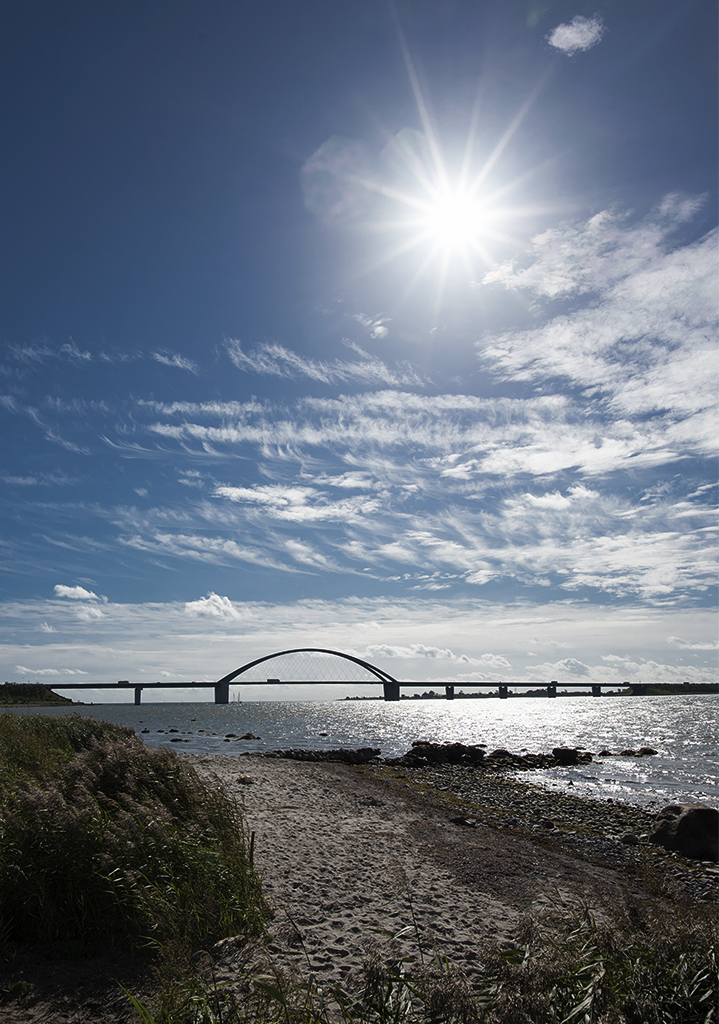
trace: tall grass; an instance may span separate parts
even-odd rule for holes
[[[129,729],[78,717],[18,716],[0,714],[0,946],[54,945],[87,950],[96,944],[131,947],[159,945],[178,939],[193,949],[229,934],[259,931],[267,914],[259,881],[248,860],[242,821],[238,808],[222,791],[209,789],[190,767],[168,749],[150,750]]]
[[[211,960],[188,965],[184,987],[176,982],[171,1003],[165,1000],[154,1013],[137,999],[132,1000],[144,1024],[716,1024],[719,987],[717,976],[717,927],[715,907],[689,906],[681,912],[668,910],[666,905],[642,905],[629,898],[612,920],[604,912],[601,925],[587,909],[558,906],[552,914],[524,921],[522,941],[514,945],[479,947],[476,968],[467,976],[443,959],[423,954],[410,927],[383,944],[369,945],[360,970],[345,985],[320,985],[308,957],[305,976],[291,975],[269,966],[261,976],[238,978],[232,986],[215,984]]]

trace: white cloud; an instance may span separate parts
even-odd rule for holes
[[[56,596],[68,598],[74,600],[99,600],[98,596],[94,593],[80,586],[75,586],[55,585],[54,592]]]
[[[62,360],[68,360],[76,363],[91,362],[93,357],[90,352],[80,350],[74,342],[70,341],[56,348],[43,344],[24,345],[20,346],[14,345],[7,346],[10,352],[18,361],[25,363],[42,363],[48,358],[56,358]]]
[[[44,633],[53,633],[58,632],[46,622],[44,622],[39,626],[39,630]]]
[[[561,660],[555,664],[556,670],[561,670],[565,675],[572,676],[585,676],[590,674],[590,668],[582,662],[574,658],[567,658]]]
[[[485,339],[479,346],[480,358],[492,364],[505,379],[536,382],[559,377],[585,390],[585,398],[597,417],[603,407],[613,426],[601,429],[601,450],[608,440],[621,460],[621,447],[629,445],[634,451],[668,460],[688,451],[707,453],[713,449],[713,416],[719,379],[716,339],[719,320],[716,299],[717,231],[689,244],[672,247],[673,230],[697,209],[698,201],[671,196],[647,218],[632,225],[610,211],[597,215],[584,224],[566,225],[535,237],[528,265],[503,264],[484,276],[485,285],[499,284],[508,289],[529,291],[542,299],[565,300],[559,312],[550,301],[542,325]],[[644,434],[644,443],[634,444],[632,435]],[[656,419],[637,419],[651,413]]]
[[[227,537],[211,537],[195,534],[160,532],[151,529],[120,538],[120,543],[136,549],[160,556],[172,556],[195,561],[221,565],[231,565],[238,561],[289,571],[298,571],[292,567],[283,563],[276,557],[272,543],[265,549],[260,546],[243,545]]]
[[[686,650],[719,650],[719,642],[715,640],[709,641],[690,641],[674,636],[667,637],[667,643],[678,648]]]
[[[471,657],[463,654],[457,654],[450,649],[428,646],[421,643],[416,643],[409,645],[400,645],[380,644],[368,645],[365,650],[367,658],[397,658],[407,660],[413,659],[426,660],[445,660],[458,665],[475,665],[483,668],[502,669],[511,667],[510,663],[504,656],[490,653],[484,653],[480,655]]]
[[[383,657],[407,659],[422,658],[450,660],[468,660],[457,656],[451,650],[425,646],[424,644],[414,644],[406,646],[381,644],[367,645],[366,650],[368,657]]]
[[[177,353],[152,352],[152,358],[156,361],[164,365],[181,369],[188,371],[194,374],[198,374],[198,367],[195,362]]]
[[[207,596],[194,601],[186,602],[184,606],[185,613],[193,617],[208,618],[229,621],[237,621],[246,617],[236,609],[228,597],[219,595],[210,591]]]
[[[385,363],[354,347],[360,358],[355,361],[319,361],[307,359],[277,343],[267,343],[245,354],[240,343],[237,339],[227,339],[226,345],[231,361],[242,371],[290,378],[305,377],[327,384],[352,382],[371,385],[385,384],[395,386],[421,386],[426,382],[418,372],[409,366],[399,369],[390,369]],[[382,325],[378,324],[376,329],[387,332]],[[380,333],[376,337],[385,336]]]
[[[559,662],[538,665],[526,653],[534,637],[547,636],[571,650],[576,661],[589,669],[589,675],[576,676],[587,682],[621,680],[707,681],[716,677],[715,651],[691,650],[685,665],[678,649],[675,663],[664,658],[667,636],[694,638],[713,637],[716,628],[714,608],[649,607],[625,601],[620,608],[577,600],[508,603],[454,595],[450,600],[426,596],[391,599],[385,587],[385,596],[269,603],[230,598],[233,609],[243,617],[239,638],[237,619],[187,613],[184,602],[123,604],[110,603],[106,617],[96,621],[72,642],[67,640],[77,607],[51,600],[0,602],[0,677],[11,679],[15,664],[82,672],[92,680],[115,680],[119,675],[134,680],[219,678],[235,667],[272,652],[310,645],[347,652],[347,638],[355,635],[358,621],[363,623],[361,638],[369,660],[395,675],[425,680],[446,668],[456,676],[536,680],[569,679],[574,673]],[[51,616],[63,638],[38,636],[38,627]],[[621,660],[621,669],[601,659],[608,653]],[[421,656],[434,648],[456,658]],[[403,648],[411,655],[400,660],[389,652]],[[331,699],[332,691],[322,689],[313,694],[320,699]],[[407,672],[392,672],[393,665],[407,665]],[[287,699],[282,692],[268,695],[273,699]],[[215,606],[221,612],[226,606],[221,597]],[[487,652],[486,638],[491,636],[491,653]],[[510,666],[488,659],[503,658]]]
[[[547,37],[550,45],[570,55],[582,51],[586,51],[598,43],[603,37],[605,30],[601,20],[597,17],[589,18],[577,14],[570,23],[558,25]]]
[[[34,476],[18,476],[8,475],[1,478],[6,484],[25,487],[28,486],[66,486],[75,483],[76,479],[60,473],[47,473]]]
[[[94,622],[99,619],[103,618],[104,614],[102,610],[94,606],[81,606],[77,608],[75,615],[77,619],[82,622]]]
[[[68,676],[87,675],[88,673],[82,670],[76,669],[63,669],[51,668],[43,669],[29,668],[23,665],[17,664],[14,669],[20,674],[27,676]]]
[[[389,331],[385,325],[388,323],[390,318],[384,316],[366,317],[361,314],[355,314],[352,318],[370,331],[370,337],[376,340],[383,339],[388,335]],[[351,346],[356,350],[361,351],[355,346]]]
[[[219,486],[215,490],[215,496],[226,498],[235,503],[262,506],[272,518],[299,523],[306,523],[326,521],[338,521],[348,524],[376,510],[380,503],[375,499],[359,495],[332,501],[327,499],[326,495],[311,488],[272,485],[246,488],[240,487]]]

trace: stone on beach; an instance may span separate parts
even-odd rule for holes
[[[662,809],[657,816],[657,828],[649,836],[650,842],[693,859],[719,861],[719,810],[702,804],[672,804]]]

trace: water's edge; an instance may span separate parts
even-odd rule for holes
[[[163,703],[90,705],[82,707],[7,708],[14,713],[63,715],[75,713],[129,726],[150,746],[172,743],[175,750],[191,753],[240,753],[292,747],[310,749],[376,747],[386,756],[404,755],[415,739],[484,744],[488,752],[501,746],[514,753],[549,753],[556,746],[580,747],[595,754],[591,764],[521,773],[519,777],[551,789],[564,790],[596,799],[614,799],[649,808],[672,802],[702,802],[719,805],[719,698],[711,694],[675,697],[624,697],[621,702],[591,698],[557,701],[515,698],[511,701],[426,701],[387,703],[380,701],[245,702],[222,705],[207,703]],[[621,750],[649,746],[659,751],[656,756],[636,758],[618,756]],[[613,756],[599,759],[595,755],[602,749],[611,750]]]

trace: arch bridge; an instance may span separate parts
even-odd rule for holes
[[[229,704],[230,684],[270,685],[382,684],[384,701],[400,701],[400,687],[443,687],[447,700],[455,697],[455,682],[428,682],[399,681],[382,669],[356,656],[326,648],[304,647],[280,651],[252,660],[215,681],[150,682],[138,683],[122,680],[115,683],[70,683],[56,684],[56,690],[114,688],[119,687],[134,689],[134,704],[141,704],[143,689],[213,688],[215,704]],[[556,697],[558,682],[540,683],[535,682],[463,681],[461,687],[495,689],[502,700],[510,695],[510,687],[543,689],[548,697]],[[602,686],[631,686],[630,682],[610,683],[563,682],[560,686],[591,688],[591,694],[600,697]],[[289,671],[283,673],[285,677],[267,675],[267,663],[282,658]],[[641,693],[640,684],[632,686],[633,693]]]

